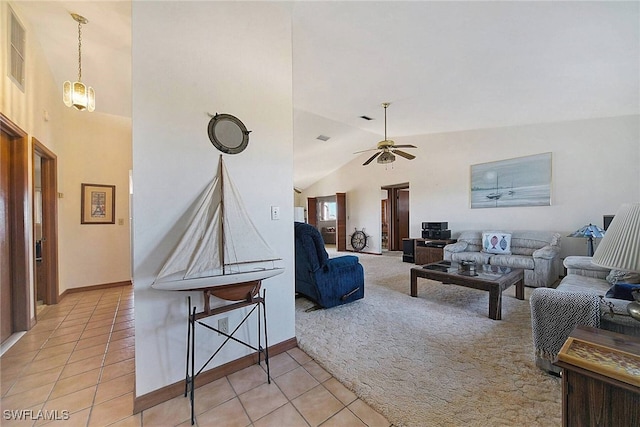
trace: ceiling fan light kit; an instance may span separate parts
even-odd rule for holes
[[[396,158],[395,159],[395,155],[388,151],[384,151],[379,157],[378,156],[377,163],[382,164],[386,164],[394,162]]]
[[[66,106],[75,108],[80,111],[86,110],[92,113],[95,109],[95,91],[91,86],[87,86],[81,81],[82,75],[81,50],[82,45],[81,32],[81,26],[88,23],[88,20],[84,17],[75,13],[71,13],[72,18],[78,22],[78,80],[72,83],[68,81],[63,82],[63,101]]]
[[[382,164],[386,164],[393,163],[396,159],[395,153],[396,154],[409,160],[413,160],[416,156],[397,149],[398,148],[418,148],[413,145],[408,144],[402,145],[395,145],[394,141],[387,138],[387,128],[386,111],[390,103],[386,102],[381,104],[384,109],[384,124],[385,128],[384,139],[378,143],[376,148],[372,150],[380,150],[364,162],[363,166],[367,165],[377,158],[377,163]],[[357,154],[363,152],[363,151],[355,153]],[[370,150],[363,150],[366,151],[372,151]]]

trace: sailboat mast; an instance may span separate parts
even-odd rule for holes
[[[219,159],[219,166],[220,192],[221,192],[220,199],[220,216],[221,214],[220,227],[221,244],[220,255],[220,263],[222,267],[222,272],[223,276],[226,273],[225,268],[225,261],[224,257],[225,247],[225,240],[224,223],[225,219],[224,198],[224,183],[223,162],[223,158],[221,153]]]

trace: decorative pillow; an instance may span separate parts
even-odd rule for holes
[[[511,233],[493,232],[483,232],[482,242],[483,246],[483,252],[497,254],[510,255],[511,253],[510,249],[511,243]]]
[[[620,282],[631,283],[640,283],[640,273],[631,272],[622,270],[611,270],[607,276],[606,279],[609,283],[613,285]]]
[[[640,290],[640,284],[621,283],[617,283],[612,285],[605,295],[605,297],[625,300],[634,301],[634,298],[632,292],[636,290]]]

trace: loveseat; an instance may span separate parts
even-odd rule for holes
[[[640,323],[629,316],[626,309],[630,301],[622,298],[621,292],[612,287],[615,282],[626,280],[618,272],[603,268],[591,263],[591,257],[579,256],[568,256],[563,262],[568,272],[556,289],[540,288],[533,291],[530,297],[533,342],[537,366],[548,372],[557,373],[561,370],[553,364],[557,359],[558,352],[570,334],[577,325],[582,325],[605,329],[629,335],[640,336]],[[607,291],[613,297],[606,297]],[[629,279],[635,282],[638,277]]]
[[[506,230],[493,232],[474,230],[472,231],[463,231],[457,238],[457,242],[444,246],[444,261],[474,261],[478,264],[489,264],[503,267],[520,268],[524,269],[524,285],[531,287],[551,287],[559,277],[561,271],[560,250],[560,233],[545,231],[510,231]]]

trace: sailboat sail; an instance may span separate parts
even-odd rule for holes
[[[252,280],[258,280],[282,273],[283,269],[274,267],[274,261],[280,260],[260,234],[248,215],[237,189],[233,183],[220,155],[218,172],[204,192],[199,202],[193,219],[177,246],[166,262],[152,285],[154,289],[171,290],[180,290],[201,289],[226,284],[240,283]]]

